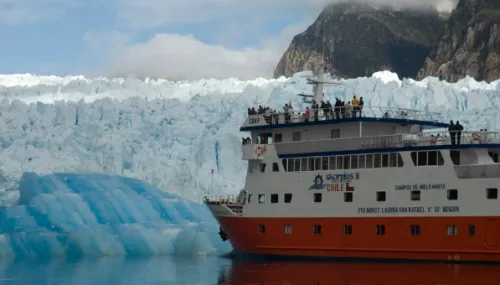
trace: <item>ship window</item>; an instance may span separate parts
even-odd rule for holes
[[[498,189],[496,188],[488,188],[487,190],[486,188],[487,194],[487,199],[498,199]]]
[[[314,158],[309,158],[308,171],[315,171],[314,164]]]
[[[339,170],[343,169],[343,158],[342,156],[338,156],[336,159],[336,166],[338,167],[335,167]]]
[[[288,170],[289,172],[293,172],[294,170],[294,159],[288,159]]]
[[[259,224],[258,227],[258,232],[261,233],[265,233],[265,225],[261,224]]]
[[[410,192],[411,200],[412,201],[420,201],[421,195],[419,194],[421,194],[419,190],[413,190]]]
[[[372,154],[368,154],[367,156],[366,154],[366,168],[373,168],[373,156]]]
[[[274,142],[277,143],[282,142],[282,133],[276,133],[274,136]]]
[[[336,169],[335,165],[336,167],[336,160],[335,160],[336,158],[337,157],[333,156],[329,158],[329,168],[330,170],[334,170]]]
[[[351,192],[344,192],[344,201],[347,202],[353,202],[353,193]]]
[[[287,234],[292,234],[292,225],[287,224],[285,225],[284,226],[284,233]]]
[[[300,163],[301,161],[298,157],[296,160],[295,158],[294,170],[295,172],[299,172],[300,170]]]
[[[428,164],[427,155],[428,153],[425,151],[419,151],[421,152],[417,152],[417,165],[420,166],[424,166]]]
[[[265,172],[266,168],[266,164],[264,163],[260,163],[260,172]]]
[[[352,225],[344,225],[343,227],[344,235],[352,235]]]
[[[378,191],[380,192],[376,192],[376,197],[377,201],[381,202],[386,201],[386,192],[384,191]]]
[[[376,234],[379,235],[385,235],[385,225],[376,225]]]
[[[390,153],[389,156],[389,167],[396,167],[397,165],[397,153]]]
[[[248,203],[251,203],[252,202],[253,194],[249,194],[248,197]]]
[[[287,171],[287,160],[286,159],[282,159],[282,165],[285,172]]]
[[[344,164],[343,162],[343,164],[344,168],[342,169],[350,169],[350,156],[344,156],[343,159]]]
[[[360,169],[364,169],[365,167],[365,155],[359,155],[358,158],[358,164]]]
[[[321,158],[319,157],[317,158],[315,158],[315,170],[321,170]]]
[[[498,163],[499,161],[499,154],[495,152],[488,152],[489,156],[490,156],[494,163]]]
[[[438,162],[438,160],[437,162],[438,152],[436,151],[429,151],[428,154],[428,165],[432,166],[436,166]]]
[[[340,129],[332,129],[331,132],[331,138],[335,139],[340,138]]]
[[[417,152],[411,152],[411,157],[414,165],[417,166]]]
[[[357,169],[358,167],[358,157],[357,155],[353,155],[352,157],[351,155],[351,169]]]
[[[278,197],[280,196],[277,194],[271,194],[271,203],[278,203],[279,199]]]
[[[398,160],[398,167],[403,167],[404,165],[402,158],[400,153],[397,154]]]
[[[301,139],[301,132],[293,132],[292,136],[292,140],[295,141],[300,141]]]
[[[450,236],[456,236],[458,234],[458,230],[456,225],[447,225],[447,235]]]
[[[328,157],[323,157],[322,160],[322,170],[328,170]]]
[[[412,236],[416,236],[420,235],[420,225],[411,225],[410,228],[410,233]]]
[[[276,163],[273,163],[273,172],[279,172],[279,167],[278,163],[274,162]]]
[[[442,155],[441,151],[437,151],[437,155],[438,165],[440,166],[444,165],[444,159]]]
[[[259,194],[258,197],[258,203],[264,203],[265,201],[265,194]]]
[[[382,154],[382,167],[389,167],[389,154]]]
[[[475,234],[475,225],[468,225],[468,232],[469,236],[474,236]]]
[[[313,225],[313,233],[314,235],[318,235],[321,234],[322,227],[320,226],[322,225]]]
[[[316,203],[321,203],[322,201],[322,193],[314,193],[313,198],[313,202]]]
[[[447,192],[447,199],[450,200],[457,200],[458,198],[458,190],[456,189],[448,189]]]
[[[308,159],[306,158],[302,158],[301,161],[301,171],[308,171],[307,167],[308,165]]]
[[[374,168],[380,168],[381,166],[381,154],[376,154],[372,155],[374,156]]]
[[[287,203],[291,203],[292,199],[292,195],[291,193],[288,193],[284,194],[284,202]]]

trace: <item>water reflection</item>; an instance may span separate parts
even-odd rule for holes
[[[234,260],[212,257],[159,257],[140,259],[119,259],[113,258],[91,259],[70,262],[63,260],[56,260],[42,263],[34,261],[0,262],[0,284],[39,285],[69,285],[98,284],[113,285],[123,284],[158,285],[212,285],[216,284],[225,285],[321,285],[325,284],[344,285],[449,285],[453,284],[468,285],[500,285],[500,266],[492,265],[455,265],[433,264],[394,264],[303,262],[279,261],[256,261]]]
[[[305,285],[309,284],[314,285],[330,284],[335,285],[444,285],[448,284],[473,285],[495,285],[500,284],[500,265],[473,265],[423,264],[357,263],[289,262],[264,262],[234,261],[229,272],[219,277],[218,284],[233,285],[272,285],[292,285],[296,284]]]

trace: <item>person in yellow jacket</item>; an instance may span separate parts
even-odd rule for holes
[[[357,96],[353,96],[353,98],[351,102],[352,106],[352,111],[353,117],[357,117],[356,116],[359,110],[359,100],[355,97]]]

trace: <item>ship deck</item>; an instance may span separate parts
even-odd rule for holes
[[[406,124],[421,125],[427,128],[444,128],[448,127],[448,123],[444,123],[441,113],[424,111],[402,108],[385,107],[375,106],[364,106],[361,112],[353,113],[352,108],[344,107],[337,107],[330,109],[322,109],[318,111],[318,119],[315,118],[314,110],[311,110],[311,117],[307,120],[304,115],[305,110],[299,110],[289,113],[290,119],[287,118],[287,113],[283,112],[270,113],[267,117],[265,114],[249,115],[240,129],[240,131],[246,131],[261,130],[285,128],[316,125],[327,125],[354,122],[383,122],[395,124]]]

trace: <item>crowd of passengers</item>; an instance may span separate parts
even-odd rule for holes
[[[358,98],[354,95],[352,100],[345,102],[337,98],[333,106],[330,101],[322,101],[321,104],[313,104],[312,108],[307,107],[303,113],[299,113],[301,121],[308,122],[312,119],[315,121],[319,121],[319,112],[321,109],[326,120],[346,118],[353,118],[361,115],[364,104],[363,97]],[[269,107],[262,107],[260,104],[257,110],[253,107],[248,109],[248,115],[264,115],[267,124],[278,124],[279,117],[279,113],[276,109],[272,109]],[[285,123],[290,123],[293,114],[294,114],[291,102],[283,107]]]

